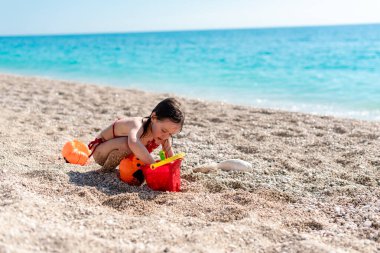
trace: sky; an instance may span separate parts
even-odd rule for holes
[[[296,26],[380,23],[380,0],[106,0],[0,0],[0,35],[27,35],[58,34],[103,33],[153,31],[188,30],[273,27]]]

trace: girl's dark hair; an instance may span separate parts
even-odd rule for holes
[[[156,105],[157,106],[153,109],[152,113],[154,112],[158,120],[161,120],[168,119],[175,123],[180,123],[181,127],[181,131],[184,123],[185,117],[184,113],[181,110],[181,103],[177,100],[174,98],[166,98]],[[148,129],[151,124],[151,116],[145,117],[145,119],[147,119],[143,124],[143,132],[141,136],[142,137],[147,133]]]

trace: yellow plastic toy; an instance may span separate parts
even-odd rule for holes
[[[178,159],[182,159],[185,155],[185,153],[181,152],[183,153],[180,153],[171,157],[167,158],[156,163],[150,165],[150,168],[153,170],[157,169],[156,168],[172,162]]]

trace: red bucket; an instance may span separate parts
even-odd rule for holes
[[[172,162],[158,167],[152,170],[149,165],[142,166],[142,170],[147,184],[152,190],[159,191],[165,191],[180,192],[180,166],[183,159],[178,159]]]

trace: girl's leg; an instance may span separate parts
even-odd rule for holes
[[[121,152],[117,150],[112,150],[114,151],[111,151],[107,158],[102,167],[99,171],[102,172],[110,172],[114,170],[120,163],[123,158],[127,155],[125,152]]]
[[[104,171],[110,171],[117,167],[122,159],[128,155],[132,153],[128,145],[128,137],[119,137],[107,141],[99,145],[96,149],[93,155],[94,159],[98,164],[103,166],[101,170]]]

